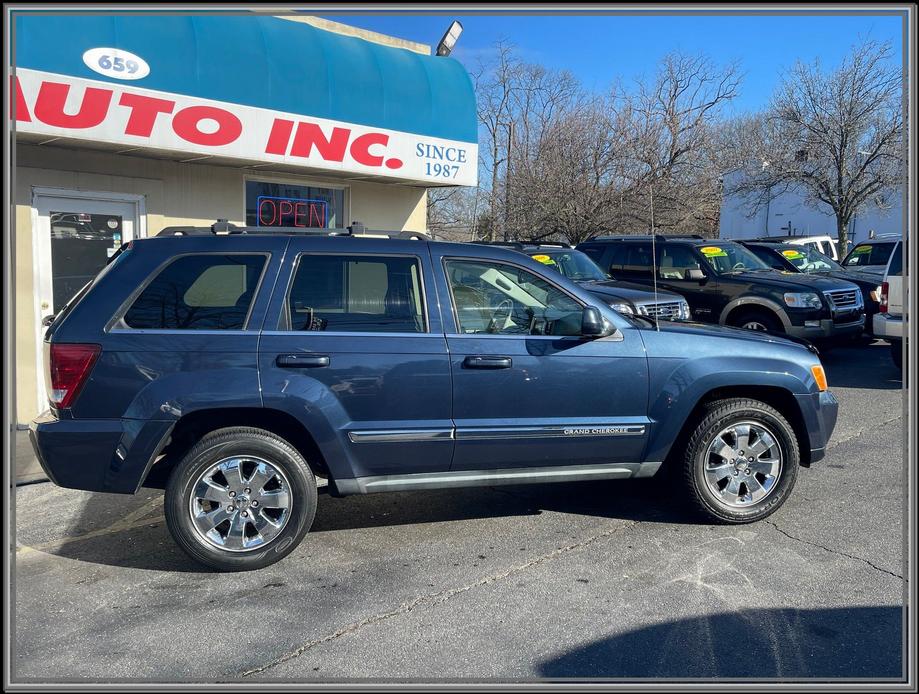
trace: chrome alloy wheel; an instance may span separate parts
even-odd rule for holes
[[[744,421],[728,426],[716,435],[707,449],[703,470],[706,483],[713,494],[725,504],[732,507],[748,507],[761,501],[773,491],[783,471],[783,455],[776,436],[760,422]]]
[[[203,472],[194,483],[189,503],[189,512],[197,534],[208,544],[227,551],[242,552],[260,549],[273,540],[280,534],[290,518],[292,502],[289,483],[282,471],[264,459],[252,456],[237,456],[223,459]]]

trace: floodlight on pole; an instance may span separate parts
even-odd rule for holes
[[[453,21],[439,42],[436,49],[436,55],[443,57],[449,56],[463,30],[462,24],[458,21]]]

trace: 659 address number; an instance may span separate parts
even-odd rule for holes
[[[146,61],[133,53],[119,49],[99,47],[87,50],[83,55],[83,60],[87,67],[99,74],[119,79],[132,80],[142,79],[150,73],[150,68]]]

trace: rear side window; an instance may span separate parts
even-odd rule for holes
[[[203,330],[243,330],[266,260],[265,255],[236,255],[201,254],[179,257],[162,270],[146,287],[124,316],[124,321],[130,328],[141,329]]]
[[[864,244],[856,245],[846,258],[843,264],[847,267],[880,266],[886,266],[894,247],[895,243],[877,243],[873,244]]]
[[[287,299],[283,329],[299,331],[368,332],[426,332],[425,326],[420,267],[417,258],[407,257],[324,255],[304,254],[299,258]]]
[[[652,278],[652,246],[648,243],[624,243],[615,249],[609,270],[614,276],[618,273],[650,279]]]

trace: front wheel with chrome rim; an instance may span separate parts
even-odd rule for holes
[[[781,506],[794,486],[800,461],[800,454],[794,429],[780,412],[768,404],[752,399],[731,398],[712,402],[707,405],[688,442],[683,463],[683,477],[685,485],[697,509],[711,520],[730,523],[745,523],[759,520],[771,514]]]
[[[211,432],[187,453],[171,474],[165,496],[165,516],[171,533],[179,546],[194,559],[215,569],[229,571],[258,569],[278,561],[295,549],[311,525],[317,505],[316,481],[308,465],[297,450],[282,438],[266,430],[235,426]]]

